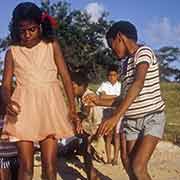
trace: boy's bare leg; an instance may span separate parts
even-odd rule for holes
[[[138,141],[137,140],[134,140],[130,141],[126,141],[126,146],[127,147],[123,146],[126,150],[127,151],[123,153],[125,154],[120,155],[123,156],[123,161],[122,159],[124,167],[128,175],[130,180],[137,180],[137,179],[134,173],[131,165],[133,157],[135,156],[136,151],[136,147],[138,143]],[[125,134],[121,136],[123,137],[124,138],[125,138]]]
[[[111,131],[109,134],[104,137],[105,141],[105,149],[107,158],[107,162],[108,164],[111,163],[112,159],[111,158],[111,145],[113,134]]]
[[[137,148],[135,156],[132,161],[132,168],[135,175],[137,179],[138,180],[151,180],[151,178],[149,174],[148,173],[147,166],[152,154],[156,147],[160,139],[156,137],[149,135],[147,135],[143,137],[138,147]]]
[[[114,158],[112,163],[113,165],[117,165],[118,163],[119,154],[120,148],[120,134],[115,132],[114,135]],[[116,129],[115,130],[116,132]]]
[[[127,151],[128,155],[127,164],[128,166],[127,170],[130,180],[151,180],[151,178],[149,174],[148,173],[147,166],[152,154],[156,147],[159,141],[159,138],[151,136],[152,135],[147,135],[142,138],[137,140],[138,141],[127,141]]]
[[[81,148],[81,152],[83,156],[85,166],[85,170],[87,175],[87,179],[90,180],[100,180],[97,175],[96,169],[94,168],[93,163],[91,149],[88,139],[87,135],[86,137],[85,135],[83,138],[83,145],[79,148]]]
[[[18,162],[18,158],[17,157],[15,164],[14,163],[10,169],[11,173],[11,177],[13,177],[13,179],[11,180],[17,180],[18,178],[18,167],[19,169],[18,165],[19,166]]]
[[[129,164],[128,157],[127,149],[126,136],[124,132],[120,133],[120,151],[121,161],[123,166],[127,173],[128,173]]]
[[[11,180],[11,172],[9,168],[5,168],[7,169],[0,169],[0,180]]]

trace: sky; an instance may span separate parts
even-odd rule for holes
[[[163,46],[180,46],[180,15],[179,11],[180,5],[180,0],[150,0],[152,1],[144,0],[67,0],[71,5],[71,9],[78,9],[85,10],[92,16],[91,20],[96,22],[98,18],[106,10],[109,14],[108,19],[116,21],[121,20],[126,20],[130,21],[135,24],[138,30],[139,41],[151,46],[154,48],[159,48]],[[0,13],[0,38],[5,37],[8,33],[8,26],[11,16],[13,10],[16,5],[21,2],[25,2],[22,0],[1,0]],[[28,0],[34,2],[38,5],[42,2],[39,0]],[[59,0],[50,0],[51,3],[57,2]]]

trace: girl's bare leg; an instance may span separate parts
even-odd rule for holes
[[[57,178],[57,140],[52,137],[48,137],[48,138],[40,142],[41,155],[42,161],[42,168],[43,170],[42,179],[47,180],[56,180]]]
[[[33,156],[34,150],[33,143],[28,141],[19,141],[21,142],[17,142],[18,153],[19,157],[19,165],[18,176],[18,180],[32,180],[33,176]]]
[[[130,141],[126,141],[126,147],[124,146],[122,146],[126,148],[126,153],[125,151],[123,155],[120,156],[123,156],[123,164],[128,175],[130,180],[137,180],[137,178],[135,176],[131,165],[133,157],[135,156],[136,151],[136,147],[138,143],[138,141],[137,140],[134,140]]]

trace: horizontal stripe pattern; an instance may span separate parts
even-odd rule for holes
[[[17,156],[18,152],[17,151],[16,143],[14,142],[10,142],[0,139],[0,157],[13,157]],[[4,128],[3,127],[4,122],[1,118],[0,120],[0,129]]]
[[[136,68],[139,63],[147,62],[149,65],[148,71],[145,78],[144,86],[137,98],[134,101],[130,106],[127,111],[125,115],[126,116],[131,119],[136,118],[140,118],[145,116],[150,113],[159,111],[163,111],[164,107],[164,103],[162,99],[160,90],[159,73],[159,69],[157,60],[151,48],[144,46],[143,46],[139,48],[134,57],[130,57],[128,60],[126,72],[121,74],[122,88],[122,95],[125,97],[128,91],[128,90],[134,81]],[[124,61],[122,64],[122,68],[124,66],[123,65]]]
[[[17,158],[15,157],[11,158],[0,158],[0,168],[3,169],[13,168],[17,167],[18,163]]]

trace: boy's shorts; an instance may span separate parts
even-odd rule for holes
[[[124,122],[122,121],[124,121],[123,117],[121,117],[118,123],[115,128],[115,133],[117,134],[125,132],[124,131]]]
[[[156,112],[152,114],[150,114],[142,118],[136,119],[131,120],[126,118],[124,120],[124,130],[126,134],[126,140],[128,141],[135,140],[141,137],[148,135],[150,135],[161,139],[163,136],[165,124],[165,113],[163,112]]]

